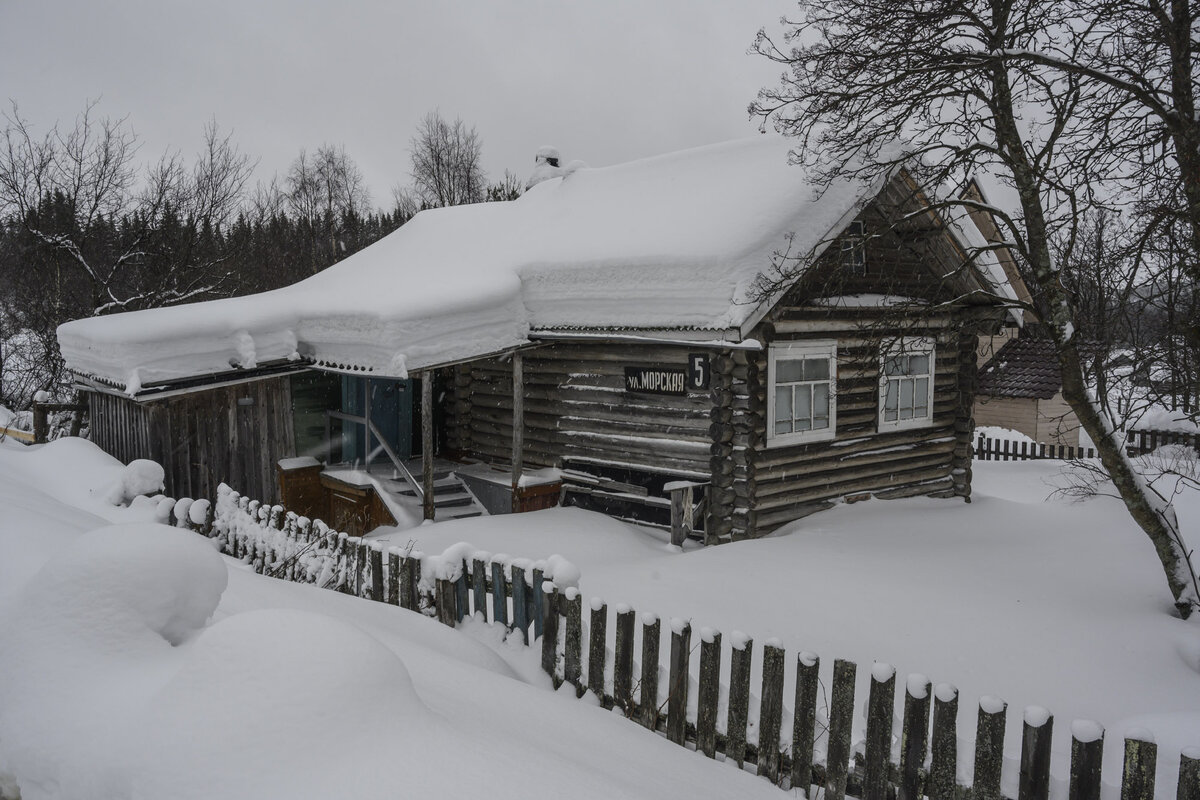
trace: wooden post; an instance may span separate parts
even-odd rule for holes
[[[460,621],[469,615],[469,607],[470,597],[468,583],[468,578],[467,563],[465,559],[461,562],[461,569],[459,578],[455,581],[456,607],[456,622]]]
[[[589,689],[603,705],[607,705],[606,701],[604,679],[606,655],[607,605],[598,598],[594,598],[591,603],[589,635],[588,684]]]
[[[520,512],[520,500],[519,485],[523,470],[524,404],[523,354],[515,351],[512,356],[512,405],[513,409],[512,432],[511,481],[511,500],[513,513]]]
[[[431,370],[421,374],[421,396],[422,400],[421,415],[422,461],[423,518],[429,520],[435,519],[434,474],[433,386],[434,374]]]
[[[819,671],[819,658],[815,653],[801,652],[797,656],[792,755],[792,771],[791,780],[793,789],[800,789],[806,797],[810,795],[810,789],[813,783],[813,754],[816,706]]]
[[[897,800],[920,800],[923,795],[922,773],[928,742],[931,683],[924,675],[911,675],[907,680],[902,728],[901,749],[900,782],[897,788]]]
[[[749,692],[753,640],[740,632],[735,631],[732,635],[731,667],[726,726],[726,759],[732,759],[740,768],[744,764],[746,752],[746,735],[748,718]]]
[[[659,646],[660,640],[661,622],[657,616],[648,613],[643,615],[643,638],[639,708],[638,721],[645,727],[653,731],[657,729],[658,712]]]
[[[671,544],[675,546],[682,546],[684,542],[692,532],[694,507],[693,498],[693,487],[689,484],[674,486],[670,491],[671,511]]]
[[[472,564],[472,583],[474,607],[474,615],[486,623],[489,619],[487,600],[487,567],[486,562],[476,557]]]
[[[631,716],[633,707],[632,688],[633,658],[635,623],[635,611],[622,603],[616,607],[616,631],[614,661],[614,704],[625,712],[626,716]]]
[[[773,783],[778,783],[780,770],[780,756],[779,745],[782,716],[784,681],[784,650],[776,643],[769,641],[764,645],[762,681],[758,735],[758,754],[757,767],[758,775],[765,777]]]
[[[46,407],[40,403],[33,403],[33,435],[35,444],[44,443],[47,441],[48,433],[48,416]]]
[[[703,627],[700,632],[701,638],[697,719],[697,749],[711,758],[715,758],[716,748],[716,726],[719,703],[721,647],[721,633]]]
[[[935,691],[935,700],[931,747],[932,755],[928,792],[930,800],[954,800],[955,794],[957,763],[957,743],[956,722],[958,706],[958,689],[948,684],[939,684]]]
[[[401,562],[399,552],[393,549],[388,551],[387,586],[387,602],[394,605],[400,605],[400,582]]]
[[[498,562],[492,562],[492,581],[493,615],[495,622],[508,626],[508,618],[506,582],[504,575],[504,566]]]
[[[873,667],[868,700],[867,725],[865,748],[865,764],[863,777],[862,800],[887,800],[889,756],[890,757],[896,674],[894,668],[887,664],[878,663]]]
[[[972,796],[974,800],[1001,800],[1000,787],[1004,740],[1005,721],[1007,704],[1001,699],[991,696],[980,697],[977,728]]]
[[[406,555],[403,560],[401,575],[401,605],[409,610],[420,611],[419,585],[421,577],[421,568],[420,559],[411,555]]]
[[[453,628],[457,619],[457,611],[456,594],[454,582],[440,578],[435,581],[435,602],[438,621]]]
[[[577,588],[571,587],[565,591],[565,607],[566,621],[564,663],[564,680],[575,686],[577,695],[582,695],[583,689],[581,678],[582,673],[581,662],[582,634],[582,598]],[[514,568],[514,608],[522,604],[516,603],[516,577],[520,570]]]
[[[519,630],[525,644],[529,644],[529,630],[528,607],[526,599],[526,581],[524,568],[513,564],[510,568],[511,574],[513,617],[512,622],[515,629]],[[568,657],[570,652],[570,611],[568,607]]]
[[[543,610],[543,626],[541,660],[541,665],[544,672],[552,677],[555,687],[559,686],[556,672],[559,623],[559,595],[556,589],[546,594]]]
[[[1023,728],[1018,795],[1018,800],[1048,800],[1049,796],[1051,742],[1053,727],[1053,718],[1046,709],[1034,706],[1025,709]]]
[[[1127,738],[1125,742],[1124,763],[1121,792],[1121,800],[1153,800],[1156,774],[1157,746],[1154,742],[1135,738]]]
[[[370,545],[368,555],[371,572],[370,599],[380,602],[384,601],[383,588],[384,577],[383,574],[383,567],[382,550],[376,545]]]
[[[368,545],[360,536],[354,547],[354,573],[353,592],[356,597],[363,597],[364,574],[368,561]],[[266,566],[267,559],[265,547],[264,548],[264,570]]]
[[[826,793],[827,800],[843,800],[846,794],[853,722],[856,663],[838,659],[834,665],[827,754]]]
[[[1194,748],[1187,748],[1181,753],[1181,757],[1177,788],[1177,800],[1200,800],[1200,749]],[[1200,439],[1196,440],[1200,444]]]
[[[670,656],[667,713],[667,739],[679,745],[684,745],[686,735],[691,631],[690,622],[673,619],[671,623],[672,630]]]
[[[535,567],[532,571],[533,581],[531,589],[533,612],[532,610],[534,633],[532,638],[536,639],[542,636],[544,615],[543,605],[544,601],[544,575],[542,570]]]
[[[1104,730],[1098,723],[1078,720],[1071,724],[1072,740],[1072,751],[1068,800],[1099,800],[1101,796],[1101,773],[1103,750]]]

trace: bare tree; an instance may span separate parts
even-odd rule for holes
[[[893,173],[901,164],[919,175],[924,186],[948,187],[947,197],[961,197],[957,191],[977,169],[995,172],[1017,192],[1019,214],[988,206],[1034,294],[1034,310],[1045,323],[1058,353],[1064,396],[1097,446],[1102,463],[1134,520],[1154,545],[1179,613],[1187,617],[1200,603],[1200,588],[1169,497],[1160,496],[1140,479],[1107,415],[1091,401],[1078,339],[1075,302],[1062,285],[1061,255],[1070,256],[1079,238],[1080,208],[1098,204],[1096,136],[1083,112],[1096,100],[1082,74],[1016,58],[1013,54],[1046,51],[1073,22],[1069,9],[1035,0],[961,0],[914,4],[898,0],[802,0],[802,19],[786,22],[781,43],[761,31],[753,49],[787,68],[779,86],[763,89],[750,111],[796,139],[795,157],[813,166],[827,181],[848,173],[874,178]],[[982,203],[962,197],[951,202],[982,209]]]
[[[345,240],[347,229],[355,224],[369,210],[370,198],[362,173],[343,147],[324,144],[311,156],[303,149],[290,167],[285,179],[284,196],[290,209],[299,222],[306,226],[309,238],[311,272],[315,273],[335,262],[348,249]]]
[[[485,199],[487,188],[486,175],[481,166],[482,144],[474,127],[469,127],[459,118],[449,123],[436,111],[431,111],[422,119],[410,144],[411,168],[414,195],[427,207],[442,207],[481,202]]]

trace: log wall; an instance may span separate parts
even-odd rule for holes
[[[277,460],[295,455],[290,378],[283,376],[193,392],[163,399],[140,402],[106,393],[89,392],[91,438],[100,448],[125,463],[138,458],[152,459],[164,466],[166,494],[176,497],[215,497],[217,487],[222,481],[242,492],[275,504],[280,498],[275,472]]]

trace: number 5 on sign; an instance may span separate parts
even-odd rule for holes
[[[688,373],[688,388],[694,390],[708,389],[710,384],[710,370],[708,354],[700,353],[689,354],[688,361],[689,366]]]

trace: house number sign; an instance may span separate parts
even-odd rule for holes
[[[689,354],[687,367],[649,366],[625,366],[625,387],[628,392],[646,394],[682,396],[688,392],[708,389],[710,381],[710,370],[708,354]]]

